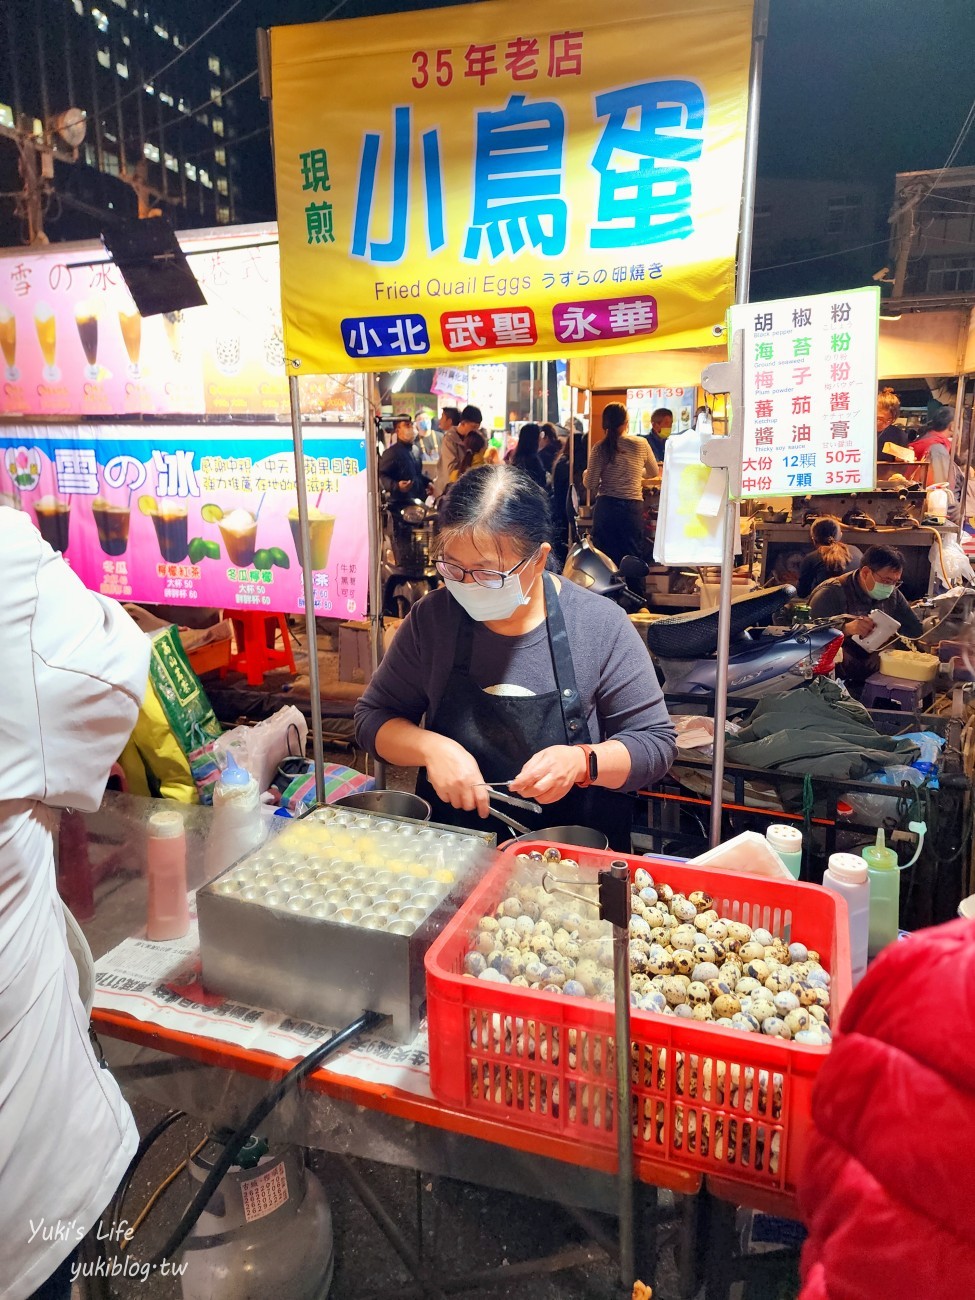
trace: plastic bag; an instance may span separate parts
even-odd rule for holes
[[[203,687],[190,664],[174,624],[151,636],[150,681],[170,727],[185,755],[207,741],[218,739],[222,730]]]
[[[217,740],[215,748],[218,762],[226,766],[226,754],[231,753],[235,761],[257,779],[261,792],[267,791],[275,777],[279,763],[289,755],[304,756],[308,727],[304,715],[296,706],[291,705],[283,707],[270,717],[252,726],[240,726],[223,733]]]
[[[933,543],[929,551],[928,558],[937,576],[946,588],[950,588],[960,583],[975,584],[975,571],[956,537],[942,537],[940,548],[937,542]]]
[[[658,511],[658,521],[654,544],[654,558],[657,563],[669,565],[719,565],[723,559],[723,530],[727,485],[725,471],[713,471],[701,462],[702,437],[700,431],[691,430],[669,441],[664,461]],[[740,527],[736,513],[736,534],[740,551]]]
[[[886,821],[897,817],[897,802],[905,792],[898,788],[895,793],[874,795],[860,791],[853,791],[844,795],[844,799],[861,819],[871,825],[879,826]],[[915,787],[922,786],[926,777],[914,767],[892,765],[864,779],[869,783],[888,787],[902,787],[905,783]]]
[[[918,758],[910,766],[928,778],[931,788],[938,788],[937,772],[939,756],[946,743],[945,738],[933,732],[927,731],[903,734],[900,738],[909,740],[916,744],[921,752]]]

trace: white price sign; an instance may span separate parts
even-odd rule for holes
[[[876,413],[880,288],[872,286],[840,293],[734,306],[729,311],[730,332],[743,335],[742,498],[846,493],[874,489],[876,478]]]

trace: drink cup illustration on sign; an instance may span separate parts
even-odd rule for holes
[[[327,514],[314,507],[309,507],[309,523],[311,567],[315,572],[327,568],[331,542],[335,524],[335,516]],[[301,533],[297,507],[292,507],[288,514],[288,519],[300,566],[305,567]]]
[[[16,318],[13,312],[4,304],[0,302],[0,346],[5,364],[5,376],[8,382],[17,382],[21,376],[16,364],[17,335],[16,330]]]
[[[226,514],[219,520],[218,525],[230,563],[235,566],[245,568],[253,564],[256,548],[257,519],[250,511],[237,507]]]
[[[127,306],[119,309],[118,318],[123,341],[129,361],[129,373],[132,378],[141,378],[140,364],[142,332],[142,317],[133,303]]]
[[[34,507],[38,529],[46,542],[56,551],[63,553],[68,550],[70,514],[71,505],[70,500],[61,499],[53,495],[44,495],[34,503]]]
[[[99,376],[97,361],[98,341],[98,319],[97,310],[93,303],[83,302],[77,305],[75,311],[75,320],[81,345],[86,359],[85,377],[89,380],[97,380]]]
[[[46,383],[58,383],[62,374],[56,365],[56,321],[53,311],[47,303],[41,302],[36,307],[34,313],[34,325],[44,364],[43,376]]]

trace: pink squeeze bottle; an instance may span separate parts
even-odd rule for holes
[[[167,810],[151,814],[148,823],[147,858],[148,866],[148,896],[147,939],[154,941],[177,939],[187,934],[190,922],[187,894],[186,861],[186,843],[183,819],[178,811]]]

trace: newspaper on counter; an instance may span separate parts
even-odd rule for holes
[[[268,1054],[291,1063],[305,1056],[342,1026],[327,1027],[210,994],[203,990],[197,924],[194,914],[189,932],[179,940],[154,942],[138,936],[125,939],[96,962],[94,1008],[122,1013],[140,1022]],[[319,1067],[326,1072],[392,1088],[423,1098],[431,1098],[427,1031],[425,1020],[416,1038],[409,1044],[388,1043],[379,1033],[363,1034],[353,1045]]]

